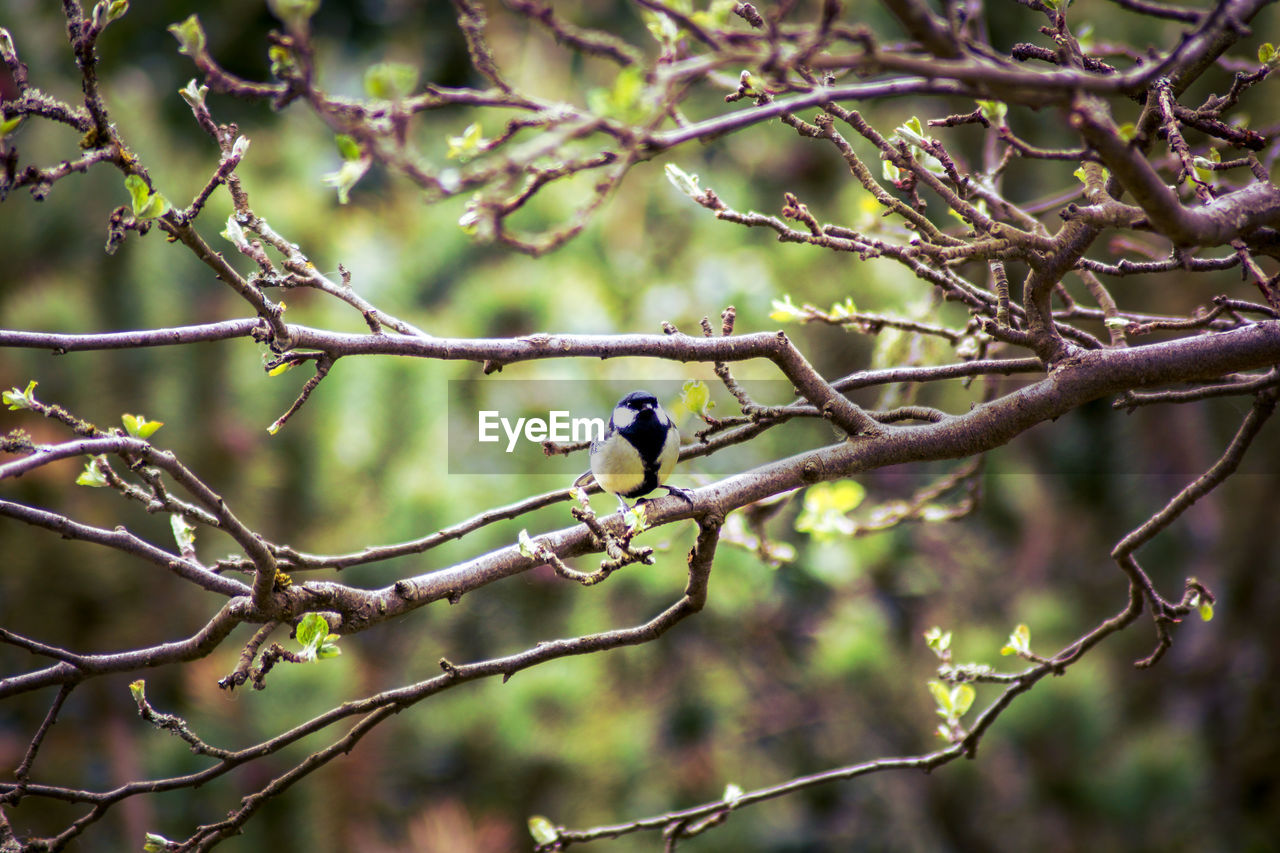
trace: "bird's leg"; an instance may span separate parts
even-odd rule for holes
[[[691,491],[683,488],[668,485],[664,485],[660,488],[666,489],[669,494],[678,496],[685,501],[690,504],[694,503]]]
[[[666,485],[662,485],[658,487],[664,489],[671,495],[675,495],[690,504],[694,503],[691,491],[683,488]],[[647,503],[654,498],[641,498],[636,501],[637,505],[641,503]]]

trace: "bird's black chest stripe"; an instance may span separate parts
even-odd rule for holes
[[[667,430],[664,425],[655,420],[645,419],[638,419],[630,425],[619,431],[638,451],[644,464],[646,475],[646,481],[656,476],[660,453],[667,437]]]

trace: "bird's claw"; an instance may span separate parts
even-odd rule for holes
[[[674,495],[682,499],[686,502],[692,505],[694,501],[691,491],[680,487],[665,485],[659,487],[665,489],[670,495]],[[632,511],[632,507],[627,505],[625,501],[619,495],[618,498],[622,513],[625,514]],[[642,497],[635,500],[635,506],[648,503],[654,498]]]
[[[668,493],[679,497],[689,504],[694,504],[694,499],[690,490],[679,487],[665,485],[661,487],[668,491]]]

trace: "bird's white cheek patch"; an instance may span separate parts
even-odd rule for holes
[[[612,423],[615,429],[620,430],[625,429],[631,425],[635,418],[635,412],[631,409],[624,406],[620,406],[614,409],[612,416]]]

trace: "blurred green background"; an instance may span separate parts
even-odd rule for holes
[[[796,560],[774,569],[744,549],[720,545],[706,610],[649,646],[547,664],[510,680],[467,685],[408,710],[261,812],[224,850],[527,850],[529,814],[577,827],[644,816],[840,765],[937,747],[928,681],[936,665],[921,636],[933,624],[955,631],[956,659],[994,663],[1010,629],[1028,622],[1035,650],[1052,652],[1123,606],[1127,584],[1107,556],[1113,544],[1216,458],[1250,404],[1241,398],[1123,415],[1102,401],[1024,435],[986,460],[981,508],[967,519],[853,539],[813,539],[794,530],[798,499],[770,521],[770,533],[796,548]],[[721,828],[681,846],[693,850],[1269,850],[1280,827],[1280,563],[1271,528],[1280,491],[1275,437],[1264,434],[1238,475],[1138,556],[1170,598],[1192,574],[1220,595],[1216,620],[1179,627],[1171,653],[1151,672],[1132,669],[1155,642],[1146,618],[1018,702],[984,739],[977,758],[926,775],[894,772],[820,788],[737,813]],[[472,242],[457,225],[465,199],[428,207],[409,184],[374,167],[342,207],[320,178],[340,164],[331,133],[309,112],[209,97],[216,120],[236,123],[253,144],[239,171],[255,211],[331,274],[342,263],[366,299],[438,336],[507,336],[538,332],[657,332],[665,319],[694,334],[700,318],[735,304],[740,332],[775,329],[770,301],[786,295],[824,307],[852,295],[860,310],[965,321],[900,266],[802,248],[713,219],[665,181],[661,166],[674,161],[735,207],[775,213],[791,190],[820,218],[901,238],[873,209],[834,151],[773,123],[637,166],[580,239],[539,261]],[[307,370],[267,378],[259,346],[246,340],[189,347],[61,355],[0,350],[0,386],[39,381],[38,396],[106,427],[132,411],[166,423],[154,440],[203,476],[247,523],[277,541],[320,554],[412,539],[549,487],[535,464],[506,476],[449,474],[447,382],[482,378],[478,365],[380,357],[344,359],[278,436],[265,431],[298,394]],[[149,698],[220,747],[248,746],[343,701],[438,674],[437,660],[469,661],[649,619],[682,594],[689,524],[647,533],[660,558],[586,590],[540,569],[345,639],[341,659],[274,670],[265,692],[218,690],[252,629],[244,627],[207,660],[146,673]],[[58,183],[40,203],[20,191],[0,205],[0,327],[69,332],[156,328],[246,316],[246,306],[187,253],[155,232],[104,255],[107,214],[128,199],[119,172],[101,167]],[[0,524],[0,626],[79,652],[117,650],[189,635],[221,604],[145,564],[6,521]],[[200,11],[213,55],[231,71],[264,80],[270,16],[261,4],[167,2],[139,3],[100,42],[102,86],[121,132],[167,197],[185,205],[216,167],[217,153],[176,93],[196,72],[164,27]],[[123,674],[77,689],[37,761],[32,780],[101,789],[204,767],[181,743],[138,721]],[[441,85],[475,84],[447,4],[326,1],[314,21],[323,88],[359,96],[364,68],[381,60],[408,62]],[[139,849],[144,830],[182,839],[330,739],[315,738],[200,789],[124,802],[75,846],[84,851]],[[613,80],[613,66],[576,58],[494,6],[489,34],[509,78],[541,95],[580,102]],[[68,460],[4,485],[3,496],[170,543],[169,524],[108,492],[71,485],[83,463]],[[80,88],[57,8],[35,0],[2,0],[0,25],[10,29],[35,86],[74,103]],[[791,324],[787,329],[827,377],[879,364],[948,359],[931,343]],[[417,557],[343,572],[345,583],[377,587],[572,522],[562,504]],[[1219,292],[1252,298],[1233,272],[1108,281],[1123,308],[1184,313]],[[633,381],[711,378],[709,366],[622,359],[513,364],[500,379]],[[1098,0],[1082,0],[1073,15],[1118,42],[1174,44],[1176,24],[1151,24]],[[51,690],[0,704],[0,768],[14,768],[54,694]],[[286,293],[290,322],[361,332],[359,313],[318,293]],[[1049,196],[1070,185],[1075,164],[1017,162],[1006,180],[1018,200]],[[415,127],[424,157],[443,164],[448,138],[478,119],[492,136],[500,118],[444,110]],[[643,45],[643,21],[627,4],[566,2],[556,9],[576,23],[611,27]],[[26,165],[77,156],[74,132],[30,121],[15,140]],[[868,473],[867,506],[905,496],[955,465],[925,465]],[[860,106],[884,133],[914,114],[928,120],[972,105],[915,99]],[[54,832],[80,811],[27,799],[11,817],[20,833]],[[1012,110],[1012,125],[1036,145],[1070,145],[1057,114]],[[548,193],[519,220],[528,228],[566,220],[586,184]],[[778,457],[832,440],[800,425],[770,432],[754,452]],[[1014,6],[991,21],[997,46],[1036,38],[1037,16]],[[921,391],[920,401],[962,412],[982,391],[955,383]],[[64,430],[26,414],[4,412],[4,431],[21,426],[42,443],[66,439]],[[231,205],[219,191],[197,225],[214,247]],[[1255,128],[1276,123],[1271,86],[1244,103]],[[938,134],[958,153],[980,157],[979,130],[970,126]],[[232,542],[202,530],[197,545],[208,562],[233,551]],[[687,108],[696,117],[723,112],[722,92],[704,91]],[[0,645],[6,675],[45,663]],[[599,843],[607,850],[654,850],[652,835]],[[845,15],[883,29],[883,11],[859,2]],[[1183,102],[1226,87],[1230,76],[1216,70]],[[717,477],[692,462],[676,481],[687,486]],[[767,364],[742,364],[741,378],[777,379]],[[1137,104],[1117,103],[1117,119],[1133,118]],[[1275,33],[1273,9],[1254,28]]]

